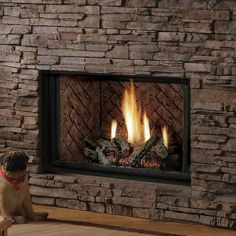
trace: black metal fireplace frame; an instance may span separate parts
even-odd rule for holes
[[[174,182],[178,181],[185,182],[190,182],[190,174],[189,170],[191,160],[190,155],[190,86],[189,79],[177,77],[164,77],[141,75],[128,75],[108,74],[82,73],[50,71],[42,71],[39,78],[40,88],[40,146],[40,150],[42,161],[42,169],[46,172],[53,172],[57,170],[68,171],[79,173],[97,175],[104,175],[112,177],[129,178],[140,178],[151,181],[164,180]],[[58,86],[59,76],[62,75],[88,76],[92,76],[98,80],[102,81],[105,80],[128,81],[132,78],[134,82],[150,82],[167,83],[182,84],[184,89],[183,92],[184,99],[183,124],[184,128],[183,137],[183,157],[182,172],[178,172],[162,171],[157,169],[153,170],[140,169],[122,168],[102,166],[93,164],[85,165],[74,164],[58,160],[59,155],[60,155],[58,146],[59,132],[58,121],[60,117],[58,113],[59,109],[58,96]]]

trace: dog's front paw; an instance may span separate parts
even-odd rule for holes
[[[26,221],[25,217],[21,216],[13,216],[12,219],[13,219],[13,223],[16,224],[22,224],[26,222]]]
[[[36,214],[35,212],[32,218],[33,221],[39,221],[46,220],[48,216],[48,213],[46,212],[37,212]]]

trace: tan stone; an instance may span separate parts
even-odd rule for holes
[[[193,222],[198,222],[199,220],[199,216],[196,214],[192,214],[182,213],[169,211],[165,211],[165,219],[175,219],[188,221]]]
[[[65,183],[75,183],[76,177],[70,176],[56,175],[54,177],[54,181],[57,181]]]
[[[81,202],[77,200],[66,199],[62,199],[58,198],[60,199],[56,199],[55,205],[57,206],[70,208],[83,210],[87,210],[86,204],[83,202]]]
[[[223,150],[235,152],[236,150],[236,138],[232,138],[228,140],[226,144],[226,146],[222,146]]]
[[[97,203],[89,202],[88,205],[90,211],[98,212],[103,213],[101,212],[105,212],[105,205],[101,203]]]
[[[234,34],[236,34],[236,21],[216,21],[214,24],[214,32],[217,33]]]
[[[53,188],[44,187],[34,186],[30,186],[30,193],[33,195],[38,196],[55,197],[71,199],[77,199],[77,195],[75,191],[67,190],[69,189]]]
[[[128,206],[119,205],[115,204],[106,204],[106,213],[110,214],[114,214],[126,216],[132,216],[132,208]]]
[[[198,20],[196,21],[214,20],[229,20],[230,14],[229,16],[229,11],[217,11],[197,9],[194,9],[190,11],[189,10],[185,11],[183,15],[183,20],[185,21]]]
[[[54,198],[40,197],[32,196],[32,203],[43,205],[53,205],[55,204],[55,200]]]

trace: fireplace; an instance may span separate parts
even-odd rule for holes
[[[114,174],[144,177],[155,177],[159,179],[186,181],[190,180],[190,149],[189,145],[190,125],[190,99],[189,80],[185,78],[140,76],[130,76],[106,74],[62,73],[44,72],[41,76],[42,130],[42,149],[45,157],[44,168],[49,171],[55,167],[61,167],[74,170],[84,170],[88,172],[103,172],[110,176]],[[129,128],[128,122],[136,118]],[[130,109],[130,114],[125,114],[125,109]],[[127,104],[124,103],[126,93],[126,100]],[[133,99],[135,104],[131,104]]]
[[[29,155],[30,187],[33,203],[151,219],[182,220],[223,227],[236,227],[236,217],[235,187],[236,179],[236,108],[235,77],[236,73],[235,54],[235,20],[236,2],[232,0],[210,0],[206,1],[198,0],[181,1],[173,0],[128,0],[124,1],[96,0],[80,1],[70,0],[58,1],[34,0],[16,1],[2,0],[0,8],[0,153],[10,150],[23,150]],[[130,91],[130,80],[133,80],[137,102],[142,107],[141,124],[145,108],[151,131],[156,127],[160,130],[167,125],[169,137],[177,136],[173,139],[178,149],[168,155],[182,158],[181,167],[176,170],[158,168],[160,164],[168,159],[158,161],[155,168],[146,166],[153,163],[153,157],[145,157],[145,161],[134,167],[117,164],[102,165],[93,160],[83,164],[85,148],[89,148],[97,154],[97,148],[84,143],[84,139],[89,135],[95,136],[96,142],[105,135],[105,139],[110,142],[111,123],[113,119],[117,121],[117,129],[115,135],[119,136],[126,128],[121,107],[125,89]],[[80,115],[72,119],[76,125],[88,123],[88,128],[76,130],[71,126],[72,137],[80,137],[82,148],[74,149],[75,155],[64,154],[67,149],[60,149],[70,142],[62,134],[68,124],[61,122],[67,115],[68,110],[60,108],[68,105],[66,95],[61,101],[60,92],[61,82],[82,83],[82,77],[86,83],[91,80],[94,85],[94,96],[97,100],[91,114],[86,114],[90,107],[82,106],[85,110],[78,109],[79,113],[84,112],[83,123],[78,122]],[[142,89],[159,98],[153,109],[159,112],[153,113],[149,101],[153,98],[140,95]],[[162,97],[170,91],[169,86],[181,92],[170,102]],[[180,115],[177,121],[166,115],[163,103],[168,104],[167,109],[173,117]],[[170,108],[172,103],[180,101],[182,111]],[[95,123],[85,118],[99,113]],[[70,104],[75,100],[77,105],[80,100],[76,98],[77,93],[69,99]],[[108,108],[116,101],[119,105],[113,110]],[[80,130],[90,131],[82,136],[78,134]],[[101,93],[100,89],[104,89],[106,93]],[[85,100],[87,93],[82,93]],[[104,102],[108,98],[111,103]],[[105,94],[112,91],[115,94]]]

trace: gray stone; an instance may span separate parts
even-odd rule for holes
[[[150,219],[152,214],[154,213],[152,212],[156,210],[152,209],[138,208],[134,208],[132,209],[133,217],[148,219]]]
[[[78,21],[78,27],[85,28],[99,28],[100,24],[100,16],[93,15],[89,15],[83,19]]]
[[[16,103],[23,106],[31,106],[36,107],[38,104],[39,99],[37,98],[23,97],[19,97],[18,99],[17,97]]]
[[[89,202],[88,205],[88,207],[90,211],[104,213],[105,211],[105,205],[101,203],[97,203]]]
[[[20,17],[23,18],[39,18],[40,12],[39,6],[37,5],[31,5],[31,7],[27,8],[21,8],[20,13]]]
[[[172,8],[173,9],[189,9],[193,10],[190,8],[194,6],[193,5],[194,1],[177,0],[160,0],[158,3],[158,7],[161,8],[165,8],[169,9],[170,5]]]
[[[196,63],[186,63],[185,62],[184,67],[187,72],[193,71],[191,72],[209,72],[210,70],[211,65],[210,64]]]
[[[224,150],[229,151],[235,152],[236,150],[236,138],[232,138],[228,140],[225,147],[224,146]]]
[[[221,167],[213,165],[205,164],[197,164],[193,163],[192,165],[192,169],[197,172],[213,173],[220,173],[221,171]]]
[[[78,194],[78,199],[85,202],[95,202],[95,197],[93,196],[88,195],[84,195]]]
[[[100,195],[103,197],[112,197],[113,196],[112,191],[111,189],[103,188],[101,188],[100,191]]]
[[[126,3],[128,7],[146,7],[144,8],[151,7],[156,7],[157,5],[157,4],[156,0],[127,0],[127,2]]]
[[[236,2],[229,0],[225,0],[223,1],[215,2],[214,7],[214,9],[223,9],[236,10]],[[214,1],[213,2],[214,4]]]
[[[231,174],[234,175],[236,174],[235,169],[236,168],[232,168],[222,167],[222,172],[225,173]]]
[[[88,0],[88,3],[91,4],[97,3],[102,6],[122,6],[122,0]]]
[[[56,188],[41,187],[37,186],[30,186],[30,193],[33,195],[38,196],[55,197],[71,199],[77,199],[77,195],[75,191],[67,190],[68,189]]]
[[[184,41],[185,37],[185,33],[173,32],[159,32],[158,35],[158,41],[173,41],[171,42],[176,41]]]
[[[230,34],[236,34],[236,21],[216,21],[214,24],[214,31],[215,33]]]
[[[72,176],[57,175],[54,176],[54,181],[57,181],[65,183],[75,183],[76,177]]]
[[[78,200],[62,199],[56,199],[55,205],[61,207],[71,208],[74,209],[87,210],[86,204],[83,202],[78,201]]]
[[[201,209],[205,209],[210,210],[208,209],[215,210],[219,209],[220,205],[219,203],[207,200],[208,199],[201,200],[203,199],[194,199],[194,198],[190,200],[190,206],[193,208]]]
[[[185,53],[187,54],[173,53],[161,53],[157,52],[154,56],[153,59],[155,60],[159,60],[163,61],[162,60],[166,61],[170,60],[171,61],[189,61],[191,59],[192,55],[193,54]]]
[[[19,25],[14,25],[12,28],[12,29],[11,33],[14,34],[27,34],[31,32],[31,26]]]
[[[59,188],[65,187],[64,186],[64,184],[63,183],[55,182],[51,180],[44,179],[30,178],[29,180],[29,184],[34,185],[46,187]]]
[[[40,64],[50,65],[53,64],[58,64],[59,62],[59,57],[55,56],[37,56],[37,63]]]
[[[200,215],[199,220],[200,223],[209,225],[214,226],[216,225],[216,217],[208,216]]]
[[[107,51],[109,47],[107,46],[109,45],[99,44],[87,44],[86,46],[86,50],[91,51]]]
[[[111,23],[114,22],[125,22],[132,21],[133,19],[133,15],[131,14],[106,14],[102,15],[102,20],[105,21],[111,21]]]
[[[229,11],[217,11],[197,9],[194,9],[190,11],[189,10],[184,12],[183,16],[183,20],[186,21],[196,20],[197,21],[218,20],[216,21],[225,20],[229,20],[230,14],[229,16]]]
[[[30,20],[29,19],[25,19],[13,16],[3,16],[2,18],[2,22],[5,24],[20,25],[18,24],[23,25],[29,25]]]
[[[222,177],[222,181],[225,182],[234,184],[236,181],[236,175],[228,174],[224,174]],[[235,174],[235,171],[234,172]]]
[[[8,131],[2,131],[0,134],[0,139],[5,140],[21,141],[23,140],[23,134],[16,133]],[[4,142],[5,144],[5,141]]]
[[[229,227],[230,222],[229,219],[225,218],[218,218],[217,216],[216,222],[216,226],[223,227]]]
[[[65,5],[47,5],[46,8],[45,12],[47,12],[52,13],[50,12],[59,13],[81,13],[90,15],[91,14],[98,14],[100,13],[100,9],[99,6],[83,6]]]
[[[192,146],[193,148],[208,149],[212,150],[219,149],[220,145],[219,147],[219,144],[215,143],[205,142],[192,142]]]
[[[126,23],[127,22],[112,21],[104,21],[106,20],[102,21],[102,27],[106,29],[110,29],[111,27],[111,29],[115,28],[116,29],[121,29],[119,30],[124,29],[125,29]]]
[[[69,49],[53,49],[49,50],[42,48],[41,48],[38,53],[39,55],[50,56],[63,56],[86,57],[94,57],[94,52],[86,51],[80,51]],[[96,57],[101,58],[99,57],[104,57],[104,52],[96,52]]]
[[[146,198],[142,199],[135,198],[121,197],[113,197],[112,200],[113,203],[117,204],[121,204],[127,206],[135,207],[139,207],[142,206],[144,208],[153,208],[155,205],[156,200],[154,199],[147,199],[149,198],[145,199]]]
[[[4,126],[15,127],[20,127],[22,120],[22,118],[20,117],[0,117],[0,126]]]
[[[0,35],[0,40],[1,44],[14,45],[18,45],[20,44],[21,36],[22,35],[16,34],[10,34],[6,35]]]
[[[128,206],[126,206],[115,204],[106,204],[106,213],[111,214],[119,215],[128,216],[132,216],[132,208]]]
[[[136,189],[132,188],[131,190],[130,186],[128,186],[124,188],[122,192],[122,196],[126,197],[143,198],[155,199],[156,196],[155,191],[147,190],[142,189],[142,186],[140,186],[140,189]]]
[[[55,199],[54,198],[40,197],[32,196],[32,203],[43,205],[52,205],[52,207],[55,203]]]
[[[13,28],[13,26],[11,25],[4,24],[0,24],[0,34],[4,34],[2,35],[6,34],[10,34]]]
[[[84,65],[86,60],[84,58],[74,57],[60,57],[60,63],[64,65]]]
[[[99,196],[100,194],[100,187],[90,186],[86,186],[86,184],[84,185],[79,185],[77,190],[78,194],[88,195],[95,196]]]
[[[16,148],[17,150],[17,148],[25,150],[26,149],[35,149],[39,146],[38,145],[35,141],[29,140],[31,141],[26,142],[26,139],[23,143],[23,141],[15,141],[7,140],[6,143],[6,145],[12,148]],[[24,125],[21,126],[24,127]]]
[[[86,0],[79,0],[81,1],[75,0],[64,0],[64,3],[67,4],[71,4],[84,5],[86,4]]]
[[[187,221],[194,222],[198,222],[199,220],[199,216],[196,214],[191,214],[176,212],[169,211],[165,211],[165,219],[175,219]]]
[[[211,23],[207,22],[186,22],[184,26],[185,29],[184,30],[185,32],[200,33],[212,33],[212,30]]]
[[[132,66],[124,66],[122,67],[118,65],[119,66],[113,65],[104,65],[90,64],[86,64],[85,67],[85,72],[104,73],[109,73],[126,74],[134,74],[134,67]]]
[[[235,36],[236,4],[228,0],[216,1],[157,0],[129,0],[125,1],[103,0],[63,0],[35,0],[13,1],[7,0],[0,8],[0,128],[0,153],[13,149],[25,151],[30,157],[29,170],[34,173],[38,173],[41,160],[38,152],[40,135],[38,98],[40,90],[39,79],[41,70],[67,71],[132,75],[136,74],[156,76],[169,75],[190,78],[191,98],[191,186],[143,182],[135,180],[77,175],[31,175],[30,181],[33,203],[42,204],[138,217],[149,219],[177,219],[224,227],[233,227],[236,218],[235,214],[236,150],[236,126],[235,113],[236,109],[235,78],[236,73],[235,54],[236,40]]]

